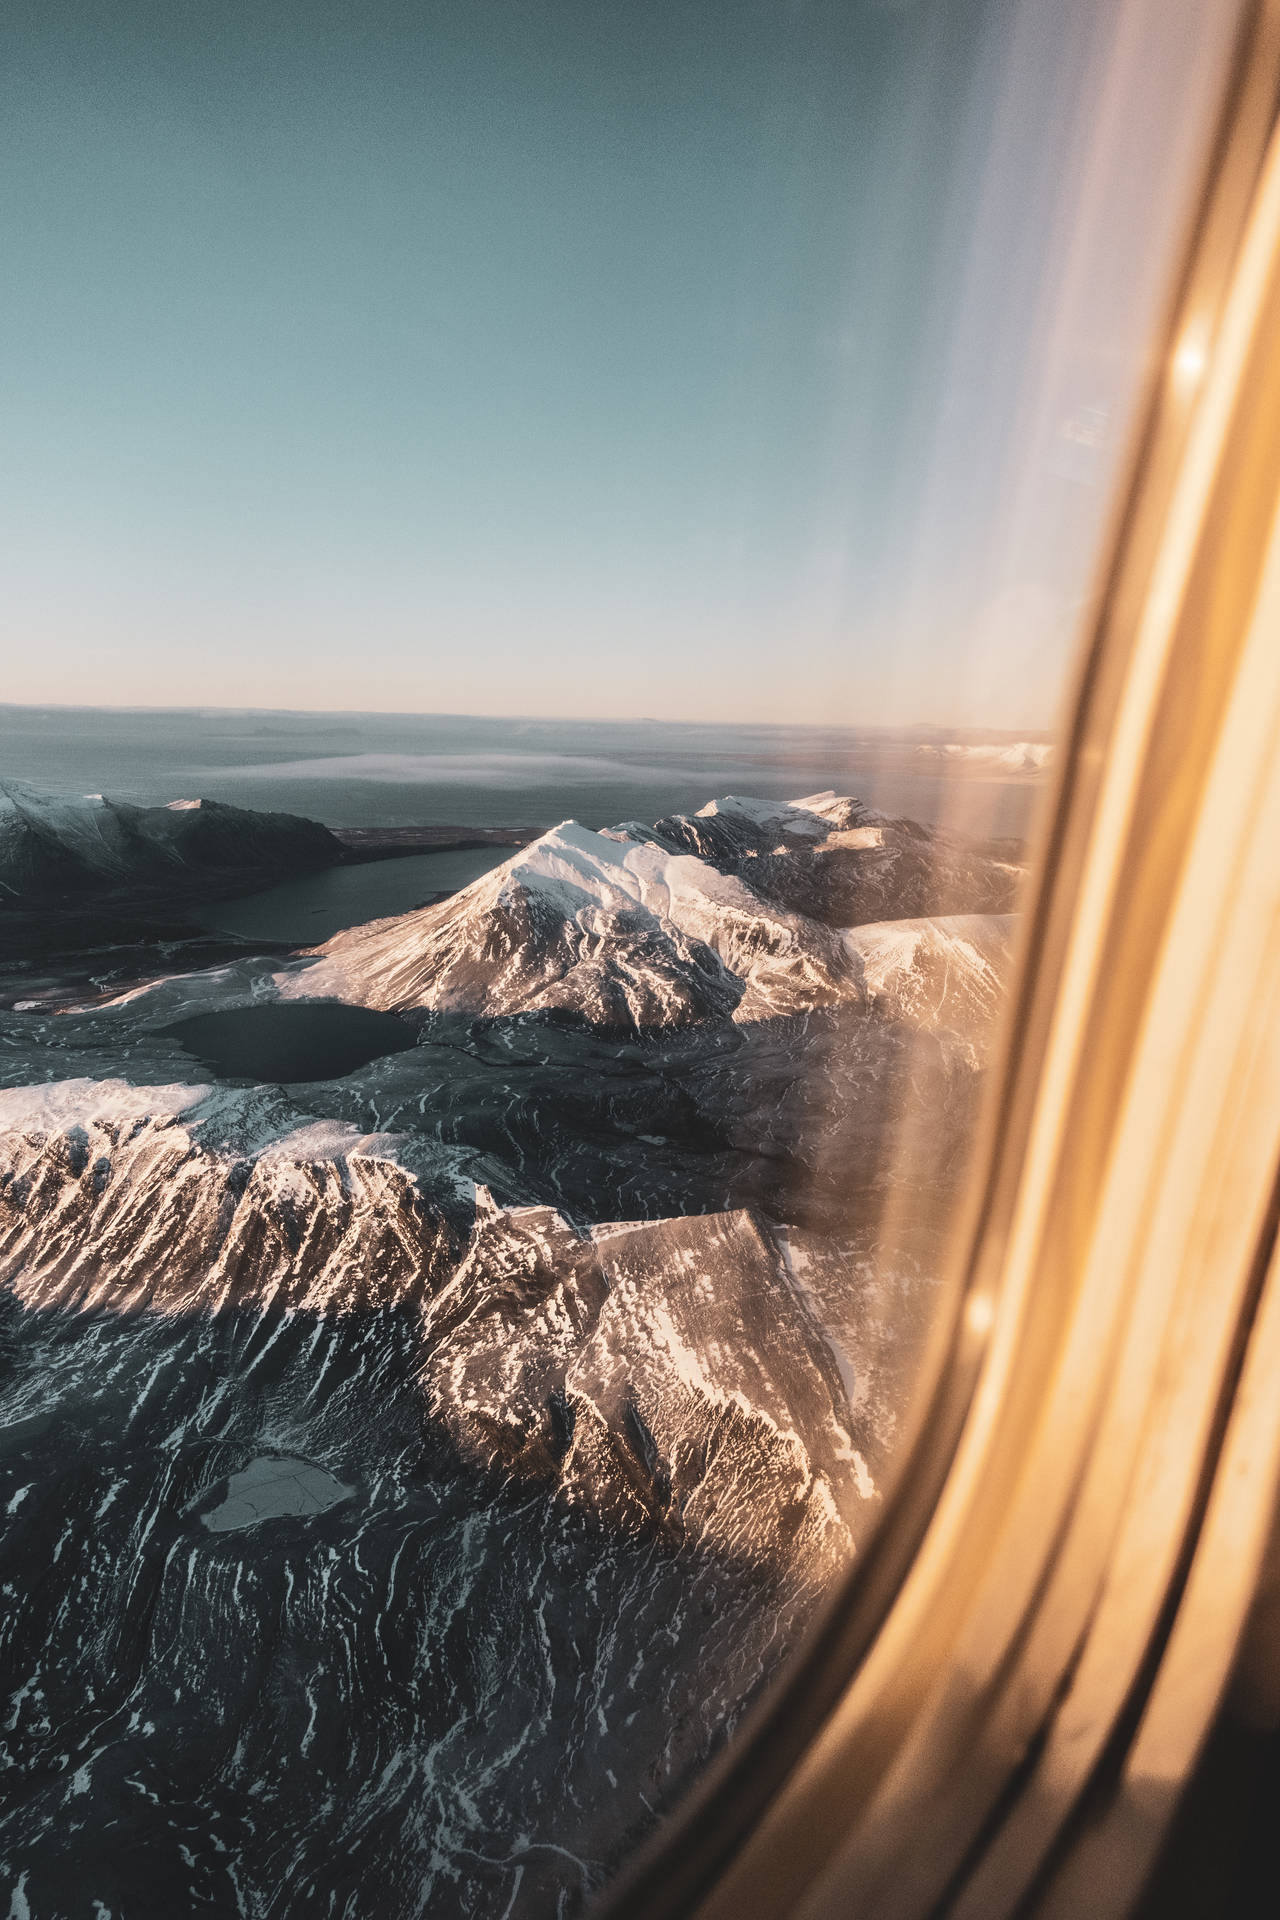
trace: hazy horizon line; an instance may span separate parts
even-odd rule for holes
[[[823,720],[727,720],[703,718],[680,719],[653,715],[532,713],[517,710],[480,712],[454,709],[437,709],[228,705],[213,703],[67,701],[52,699],[39,701],[0,700],[0,712],[21,713],[52,711],[73,713],[164,714],[245,716],[334,717],[416,720],[516,721],[571,725],[623,725],[777,732],[807,731],[833,733],[909,736],[921,734],[958,736],[980,734],[985,738],[1052,742],[1054,730],[1044,726],[984,726],[975,723],[919,720],[908,722],[876,721],[846,722]]]

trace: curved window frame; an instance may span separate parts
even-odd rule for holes
[[[610,1920],[875,1914],[877,1920],[1126,1914],[1140,1893],[1221,1701],[1260,1577],[1280,1486],[1280,1272],[1275,1255],[1280,1131],[1280,0],[1249,8],[1153,386],[1091,613],[1073,713],[1038,861],[1000,1067],[993,1074],[955,1266],[883,1523],[781,1683],[599,1909]]]

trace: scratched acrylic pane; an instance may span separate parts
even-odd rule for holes
[[[171,1915],[529,1920],[581,1911],[731,1738],[876,1526],[945,1265],[1083,619],[1102,559],[1227,66],[1235,9],[1207,0],[469,0],[178,7],[17,3],[1,78],[6,666],[0,729],[0,1853],[13,1920]]]

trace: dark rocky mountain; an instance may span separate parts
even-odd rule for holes
[[[906,819],[892,819],[854,799],[826,792],[785,805],[732,797],[710,803],[695,815],[672,815],[649,827],[628,825],[626,832],[642,834],[668,849],[692,852],[740,878],[768,905],[842,928],[877,920],[944,915],[1003,914],[1012,908],[1021,874],[1017,848],[1005,842],[974,843]]]
[[[782,1252],[761,1222],[746,1211],[596,1226],[578,1234],[552,1209],[523,1209],[482,1218],[467,1256],[427,1310],[427,1377],[433,1407],[470,1458],[546,1483],[566,1502],[625,1534],[664,1536],[672,1542],[821,1585],[851,1558],[857,1503],[874,1495],[870,1472],[852,1437],[853,1417],[839,1366],[822,1327],[793,1284]]]
[[[0,900],[19,905],[70,894],[76,896],[128,888],[164,886],[179,896],[185,882],[230,874],[238,881],[337,864],[347,856],[341,841],[317,822],[290,814],[257,812],[206,799],[177,800],[164,806],[142,807],[96,795],[49,795],[15,782],[0,782]]]
[[[0,1752],[0,1856],[31,1920],[166,1915],[539,1916],[575,1911],[730,1733],[874,1522],[998,1007],[1016,863],[823,794],[788,807],[724,800],[690,817],[596,833],[567,822],[447,902],[344,934],[292,962],[265,956],[164,979],[110,1001],[0,1013],[0,1655],[8,1744]],[[332,1002],[398,1011],[417,1041],[343,1073],[312,1060],[302,1085],[198,1072],[182,1034]]]

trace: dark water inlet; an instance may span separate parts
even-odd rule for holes
[[[220,1078],[285,1084],[339,1078],[379,1057],[409,1049],[417,1042],[414,1030],[399,1016],[329,1001],[308,1002],[270,1002],[189,1017],[166,1029],[200,1064]]]
[[[386,859],[301,876],[237,899],[210,902],[192,913],[200,925],[251,940],[259,939],[313,945],[348,927],[415,910],[431,899],[442,897],[472,883],[516,852],[512,847],[503,845],[453,849]]]

